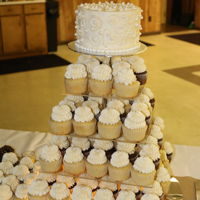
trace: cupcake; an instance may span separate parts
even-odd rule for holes
[[[159,126],[155,125],[152,125],[150,132],[150,135],[156,138],[161,149],[163,142],[163,134]]]
[[[152,159],[155,165],[156,171],[159,167],[160,161],[160,154],[158,145],[150,144],[144,144],[146,145],[141,145],[141,150],[139,154],[141,155],[139,156],[147,156]]]
[[[108,65],[104,64],[102,64],[94,67],[89,80],[89,90],[93,95],[98,96],[108,96],[112,91],[112,78],[111,69]]]
[[[92,189],[90,187],[79,185],[78,185],[74,187],[71,197],[72,200],[92,200]]]
[[[29,185],[35,180],[37,179],[38,175],[37,173],[30,173],[26,175],[23,180],[23,183]]]
[[[38,173],[40,172],[41,168],[40,162],[38,161],[36,161],[33,166],[33,173],[39,174]]]
[[[68,98],[65,98],[59,102],[58,105],[61,105],[59,106],[63,105],[67,105],[71,110],[72,114],[73,114],[76,108],[75,102],[72,101],[67,99]]]
[[[98,66],[100,64],[99,60],[97,60],[96,58],[92,58],[88,60],[89,61],[84,64],[86,67],[88,74],[89,77],[91,77],[91,74],[95,66]]]
[[[66,101],[70,101],[74,102],[74,103],[76,107],[81,106],[84,100],[83,96],[75,95],[65,95],[67,96],[63,99]]]
[[[123,61],[122,60],[121,56],[115,56],[111,57],[111,64],[113,65],[115,63]]]
[[[26,156],[24,157],[20,160],[20,165],[23,165],[27,166],[30,172],[34,172],[33,171],[34,162],[33,161],[30,157]]]
[[[167,158],[169,161],[170,162],[171,162],[173,155],[174,150],[172,145],[170,144],[172,143],[170,143],[166,141],[165,141],[163,145],[163,149],[165,150],[167,157]]]
[[[164,130],[165,126],[164,120],[160,117],[155,117],[153,122],[155,126],[156,125],[159,126],[162,131]]]
[[[144,194],[141,198],[141,200],[160,200],[160,199],[157,195],[153,194]]]
[[[100,111],[98,102],[91,100],[86,100],[88,101],[84,101],[82,105],[85,106],[87,106],[91,109],[95,116],[97,118]]]
[[[16,189],[19,183],[19,182],[16,176],[14,175],[9,175],[5,177],[4,177],[2,181],[2,184],[6,184],[10,186],[11,190],[14,192]]]
[[[112,191],[114,195],[118,192],[118,187],[116,183],[110,181],[113,181],[108,177],[110,176],[104,176],[99,183],[99,187],[102,189],[107,189]]]
[[[93,145],[94,148],[97,149],[101,149],[105,151],[107,159],[110,160],[111,158],[111,156],[116,150],[112,141],[99,139],[95,139]]]
[[[150,103],[150,98],[145,94],[140,93],[134,100],[134,102],[141,103],[145,103],[148,107],[151,113],[152,110],[152,107]]]
[[[86,159],[87,157],[88,156],[90,151],[91,151],[92,147],[91,148],[90,141],[86,138],[81,138],[73,137],[71,142],[71,146],[74,147],[79,147],[82,151],[83,154]]]
[[[132,179],[135,184],[144,186],[148,186],[152,184],[154,180],[156,172],[155,170],[155,166],[152,160],[148,157],[138,157],[135,161],[132,168],[131,169],[131,173]]]
[[[13,198],[13,194],[9,186],[7,185],[2,184],[1,186],[0,184],[0,199],[3,200],[12,200]]]
[[[144,144],[151,144],[158,145],[158,142],[156,138],[150,135],[148,135],[144,141]]]
[[[150,103],[153,108],[154,108],[155,104],[155,100],[154,95],[150,88],[143,88],[141,92],[143,94],[147,95],[150,99]]]
[[[24,184],[21,184],[17,186],[15,193],[15,200],[28,200],[28,185]]]
[[[47,181],[47,182],[49,186],[53,185],[56,181],[56,174],[54,173],[40,173],[37,178],[38,179]]]
[[[70,192],[69,190],[64,183],[54,183],[51,188],[49,194],[48,200],[70,200]]]
[[[163,190],[163,193],[166,194],[168,193],[170,184],[170,175],[168,171],[168,169],[163,166],[160,166],[157,172],[157,176],[156,179],[159,183],[160,182],[161,185]]]
[[[22,182],[24,182],[25,177],[29,174],[30,174],[30,172],[27,166],[25,165],[20,165],[22,164],[15,166],[13,169],[13,175],[15,175],[18,179],[19,180]]]
[[[3,175],[7,175],[12,174],[13,166],[13,164],[9,161],[4,161],[6,162],[1,162],[0,165],[0,170],[5,174]]]
[[[135,195],[132,191],[129,191],[121,190],[117,196],[116,200],[136,200]]]
[[[79,175],[85,172],[85,163],[84,161],[82,152],[80,148],[76,147],[69,147],[66,151],[64,158],[64,171],[70,174],[75,175]]]
[[[98,178],[105,176],[107,173],[107,160],[106,156],[105,151],[104,151],[100,149],[92,149],[90,152],[89,156],[87,157],[86,164],[86,170],[88,175],[93,177]]]
[[[74,188],[76,185],[76,183],[74,178],[69,176],[65,176],[61,174],[58,174],[56,177],[56,182],[59,183],[63,183],[68,187],[66,188],[71,189]]]
[[[112,72],[113,76],[116,76],[119,71],[123,69],[131,69],[130,66],[131,65],[127,62],[121,61],[120,62],[116,62],[113,64],[112,65]]]
[[[107,139],[114,139],[119,137],[121,133],[121,127],[120,114],[117,110],[110,108],[105,108],[105,109],[101,111],[99,118],[98,125],[98,132],[101,137]]]
[[[93,56],[84,54],[80,54],[80,55],[77,60],[77,63],[80,64],[85,64],[90,61],[90,60],[94,58]]]
[[[62,161],[62,157],[58,147],[55,145],[44,145],[41,150],[40,153],[39,157],[39,161],[41,166],[41,170],[48,173],[55,172],[59,171],[61,169]]]
[[[114,77],[114,86],[117,97],[118,96],[122,98],[133,98],[137,96],[140,84],[136,79],[136,78],[132,70],[133,69],[128,69],[124,68],[119,71],[118,72]]]
[[[138,111],[133,111],[129,112],[126,118],[122,127],[123,132],[123,136],[126,140],[134,142],[138,142],[144,139],[146,134],[147,129],[147,125],[146,123],[144,114]]]
[[[98,103],[100,109],[103,109],[105,105],[105,99],[101,97],[97,97],[89,96],[88,100],[90,101],[94,101]]]
[[[8,161],[12,163],[14,167],[15,166],[18,164],[18,159],[17,155],[13,152],[8,152],[10,153],[6,153],[3,155],[2,162],[4,162]]]
[[[106,56],[95,56],[96,60],[97,58],[102,65],[102,63],[105,64],[109,65],[110,63],[111,58]]]
[[[114,200],[114,197],[112,191],[111,191],[107,189],[101,189],[97,190],[97,191],[94,197],[94,200]]]
[[[48,199],[48,194],[50,189],[47,182],[43,180],[37,180],[33,181],[31,185],[28,188],[28,196],[29,200],[43,200]]]
[[[94,115],[90,108],[86,106],[80,106],[82,107],[78,107],[75,111],[74,119],[73,122],[73,126],[75,134],[79,135],[80,136],[89,136],[94,134],[96,130],[96,118],[95,120]]]
[[[65,105],[58,105],[53,107],[51,116],[49,124],[50,126],[51,131],[53,134],[62,135],[66,135],[70,133],[71,133],[72,129],[72,114],[69,106]]]
[[[109,173],[109,176],[112,180],[117,181],[122,181],[127,180],[130,176],[130,171],[131,165],[129,159],[128,153],[120,151],[115,151],[117,152],[113,153],[110,161],[108,169]]]
[[[84,65],[82,64],[71,64],[69,65],[68,65],[66,70],[65,77],[65,87],[66,93],[71,94],[78,95],[83,94],[87,92],[87,73]]]

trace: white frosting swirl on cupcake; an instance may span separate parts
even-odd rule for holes
[[[98,103],[100,105],[102,105],[104,100],[102,97],[95,97],[89,96],[88,100],[94,101]]]
[[[9,186],[7,185],[2,184],[1,186],[0,184],[0,199],[3,200],[10,200],[12,198],[13,194]]]
[[[91,60],[93,57],[94,56],[83,54],[81,54],[78,58],[77,63],[82,64],[84,64]]]
[[[110,162],[112,166],[120,168],[120,167],[124,167],[128,165],[129,163],[129,158],[128,153],[120,151],[117,151],[112,154]]]
[[[35,182],[34,180],[28,188],[28,194],[29,194],[33,196],[41,196],[46,195],[49,191],[50,189],[48,185],[47,181],[41,180],[35,180]]]
[[[133,111],[138,111],[142,112],[145,116],[145,117],[149,117],[151,113],[150,112],[148,106],[144,103],[140,103],[136,102],[132,104],[131,109]]]
[[[24,183],[28,185],[30,185],[33,181],[37,179],[38,175],[38,173],[30,173],[26,175],[23,179]]]
[[[129,178],[129,179],[123,182],[124,183],[120,185],[120,189],[123,190],[131,191],[135,193],[138,193],[139,191],[139,187],[137,186],[132,185],[133,181],[132,182],[132,178]]]
[[[129,112],[124,122],[124,124],[127,128],[132,129],[142,128],[146,126],[146,124],[145,117],[143,113],[139,111],[133,111]]]
[[[107,181],[110,180],[109,176],[103,176],[105,177],[101,178],[101,180],[99,184],[99,187],[102,189],[108,189],[112,191],[113,192],[117,190],[118,188],[117,189],[117,184],[112,182]]]
[[[73,95],[68,95],[64,98],[67,100],[73,101],[75,103],[80,103],[84,101],[84,100],[83,96]]]
[[[56,182],[61,183],[63,183],[67,185],[67,187],[70,187],[74,185],[75,183],[75,182],[74,178],[69,176],[70,177],[66,176],[63,176],[65,175],[58,174],[56,178]]]
[[[120,114],[117,110],[110,108],[106,108],[102,110],[99,117],[99,121],[104,124],[112,124],[110,125],[118,123],[120,120]]]
[[[164,121],[161,117],[155,117],[154,120],[154,125],[156,125],[160,127],[162,131],[163,129],[164,131],[165,126]]]
[[[98,103],[96,101],[88,100],[86,101],[84,101],[82,105],[84,106],[88,106],[92,111],[95,115],[99,113],[100,111]]]
[[[15,196],[20,199],[24,199],[28,198],[28,185],[24,184],[19,184],[21,185],[18,185],[15,192]]]
[[[34,174],[35,173],[39,173],[39,172],[41,168],[40,162],[38,161],[37,160],[34,164],[33,169]]]
[[[10,186],[13,192],[14,190],[15,192],[17,185],[18,187],[19,182],[16,176],[14,175],[11,175],[4,177],[2,181],[3,184],[6,184]]]
[[[149,144],[159,145],[158,144],[158,142],[156,138],[150,135],[148,136],[147,137],[144,142],[144,143]]]
[[[122,137],[120,137],[119,140],[122,141],[122,142],[117,141],[116,144],[116,149],[119,151],[123,151],[129,153],[127,154],[131,154],[135,152],[135,148],[136,144],[135,143],[131,143],[123,142],[124,141],[126,140]]]
[[[74,163],[79,162],[83,160],[83,155],[81,149],[77,147],[69,147],[66,151],[64,158],[65,161],[69,163]]]
[[[170,175],[167,169],[168,168],[163,167],[162,165],[161,168],[160,166],[157,172],[157,176],[156,180],[160,182],[165,182],[170,181]]]
[[[111,57],[111,62],[112,64],[117,63],[122,61],[122,60],[121,56],[115,56]]]
[[[94,179],[89,179],[90,177],[86,174],[82,174],[79,176],[79,180],[78,178],[77,183],[80,185],[84,185],[90,187],[92,190],[97,188],[98,186],[98,181]]]
[[[113,142],[108,140],[103,140],[95,139],[94,142],[93,146],[95,147],[93,148],[100,149],[101,149],[105,151],[109,150],[113,148]]]
[[[111,191],[107,189],[101,189],[97,190],[97,191],[95,195],[94,200],[114,200],[113,194],[112,191]]]
[[[51,145],[45,145],[41,148],[39,158],[40,156],[40,159],[50,162],[52,162],[60,159],[61,158],[61,154],[59,150],[58,146],[57,146],[53,144]]]
[[[135,195],[132,191],[128,191],[122,190],[118,193],[118,195],[116,199],[117,200],[136,200]]]
[[[145,88],[147,87],[143,88],[141,92],[146,95],[151,99],[154,99],[154,95],[150,88]]]
[[[76,103],[72,101],[67,99],[64,99],[60,101],[58,105],[66,105],[70,107],[71,111],[75,111],[76,108],[75,104]]]
[[[158,145],[150,144],[144,144],[146,145],[142,145],[142,150],[141,148],[140,155],[142,156],[146,156],[150,157],[153,161],[155,161],[159,159],[160,159],[160,154]]]
[[[159,126],[155,125],[154,124],[151,128],[150,135],[154,137],[159,140],[160,139],[164,138],[163,137],[163,134]]]
[[[172,154],[173,152],[174,151],[172,146],[170,142],[166,141],[165,141],[163,145],[163,147],[167,154]]]
[[[71,146],[74,147],[78,147],[83,151],[88,150],[90,147],[90,142],[87,138],[83,138],[73,137],[72,139]]]
[[[38,177],[36,178],[47,181],[49,183],[51,183],[55,181],[56,179],[56,175],[52,173],[39,173]]]
[[[124,104],[119,100],[117,99],[113,99],[109,101],[108,100],[107,107],[107,108],[111,108],[116,110],[121,114],[123,114],[125,110],[124,108]]]
[[[13,175],[18,176],[16,177],[20,180],[23,180],[24,179],[26,175],[30,173],[28,167],[25,165],[20,165],[22,164],[15,166],[13,169]]]
[[[115,81],[116,83],[120,83],[125,85],[129,85],[136,81],[137,81],[136,77],[133,72],[132,69],[128,69],[124,68],[119,71],[118,72],[115,76]]]
[[[92,200],[92,189],[90,187],[79,185],[78,185],[74,187],[72,194],[72,200]]]
[[[13,164],[9,161],[4,161],[6,162],[1,162],[0,165],[0,170],[2,170],[5,175],[11,174],[13,169]]]
[[[153,187],[144,187],[143,192],[147,194],[155,194],[159,196],[162,196],[163,192],[162,187],[158,181],[154,181],[153,185],[151,186]]]
[[[80,106],[82,107],[78,107],[75,111],[75,113],[74,117],[75,121],[80,122],[87,122],[93,120],[94,116],[94,115],[90,108],[86,106]]]
[[[134,99],[134,102],[144,103],[147,104],[148,107],[151,108],[150,99],[147,95],[141,93],[141,94]]]
[[[15,153],[11,152],[7,153],[6,153],[3,155],[2,162],[4,162],[8,161],[12,163],[13,164],[17,163],[18,159]]]
[[[59,122],[68,121],[66,120],[71,120],[72,118],[72,114],[69,106],[65,105],[58,105],[53,107],[51,116],[52,120]]]
[[[20,164],[23,165],[27,166],[29,168],[27,169],[32,169],[34,165],[34,164],[31,158],[27,156],[23,157],[20,161]]]
[[[126,62],[122,61],[118,62],[116,62],[112,65],[113,73],[112,71],[113,76],[116,76],[119,71],[123,69],[130,69],[130,64]]]
[[[155,166],[152,160],[148,157],[140,157],[136,159],[134,164],[133,167],[136,170],[140,172],[145,174],[153,172],[155,170]]]
[[[106,155],[104,150],[100,149],[92,149],[89,154],[87,158],[87,161],[90,163],[95,165],[96,164],[105,164],[107,161]]]
[[[94,67],[92,72],[91,75],[92,79],[103,81],[108,81],[112,79],[112,71],[109,65],[103,64],[99,65]]]
[[[87,73],[84,65],[80,64],[72,64],[68,65],[66,70],[65,77],[65,78],[70,79],[78,79],[85,78],[87,75]]]
[[[70,193],[69,189],[68,189],[64,183],[54,183],[51,188],[50,191],[50,195],[53,199],[58,200],[62,200],[68,197],[69,197]]]
[[[157,195],[153,194],[144,194],[141,198],[141,200],[160,200],[160,199]]]
[[[60,149],[66,148],[65,149],[69,147],[69,142],[67,136],[63,135],[52,135],[51,139],[51,143],[58,146],[59,148]]]

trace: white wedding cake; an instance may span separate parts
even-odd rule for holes
[[[107,54],[116,55],[120,54],[121,55],[137,51],[140,47],[140,42],[139,42],[141,26],[140,22],[142,17],[141,13],[142,9],[130,3],[122,3],[104,2],[106,3],[90,4],[86,3],[79,6],[76,12],[76,35],[75,33],[77,39],[75,43],[76,48],[80,51],[86,53],[103,55]]]

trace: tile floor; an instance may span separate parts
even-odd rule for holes
[[[166,126],[165,133],[168,140],[176,144],[196,145],[200,145],[200,89],[199,85],[192,82],[189,75],[186,80],[178,76],[166,72],[166,70],[172,70],[178,68],[181,74],[181,68],[200,65],[200,46],[167,37],[165,36],[170,33],[155,35],[143,36],[142,40],[156,45],[149,47],[147,51],[141,55],[145,60],[149,73],[149,79],[147,84],[154,92],[156,99],[156,103],[155,114],[162,116],[165,120]],[[48,121],[52,106],[64,97],[64,90],[63,77],[65,70],[65,66],[60,67],[38,70],[5,75],[0,75],[0,128],[21,130],[44,131],[48,131]],[[58,55],[72,62],[75,62],[78,54],[67,49],[65,45],[61,45],[58,49]],[[195,69],[192,73],[200,80],[200,68]],[[197,32],[195,31],[177,32],[180,33]]]

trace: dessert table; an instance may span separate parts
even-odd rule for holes
[[[183,145],[175,145],[176,153],[175,158],[172,162],[171,166],[174,174],[180,182],[182,191],[184,195],[184,200],[196,200],[195,186],[195,182],[200,179],[200,175],[198,166],[200,166],[200,159],[197,158],[200,152],[200,147],[187,146]],[[26,131],[14,130],[0,129],[0,147],[4,145],[8,145],[12,146],[19,155],[21,155],[25,152],[29,151],[33,151],[42,145],[50,142],[51,134],[42,132],[36,132]]]

